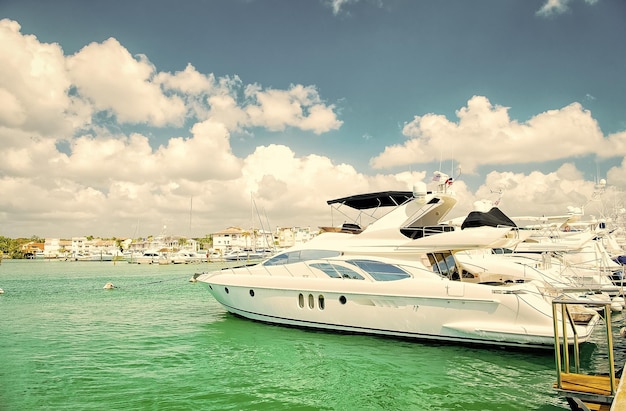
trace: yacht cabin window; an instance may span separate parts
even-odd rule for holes
[[[368,260],[347,260],[348,263],[355,265],[372,276],[375,281],[393,281],[412,277],[411,275],[397,266],[378,261]]]
[[[428,258],[434,272],[451,279],[458,279],[458,272],[453,255],[449,252],[443,252],[441,253],[429,253]]]
[[[351,269],[347,267],[337,264],[325,263],[314,263],[310,264],[310,267],[316,268],[322,271],[330,277],[333,278],[340,278],[353,279],[364,280],[364,277],[359,274]]]
[[[339,256],[341,254],[339,251],[325,250],[302,250],[298,251],[289,251],[278,254],[263,263],[266,266],[290,264],[304,261],[328,258]]]

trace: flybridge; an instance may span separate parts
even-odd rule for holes
[[[413,191],[388,191],[376,192],[353,195],[327,201],[328,205],[338,207],[344,205],[359,210],[368,210],[373,208],[388,207],[396,207],[414,199],[420,199],[427,195],[434,194],[434,191],[426,191],[426,186],[422,183],[417,183],[414,187]],[[437,189],[437,193],[441,194],[445,194],[453,183],[454,179],[449,177],[447,174],[437,171],[434,175],[432,181],[438,183]]]
[[[376,212],[383,207],[387,210],[392,209],[412,201],[415,197],[413,192],[409,191],[384,191],[382,192],[376,192],[353,195],[327,201],[327,204],[331,206],[331,211],[335,210],[353,222],[351,223],[344,223],[342,231],[357,233],[362,230],[362,223],[361,219],[364,215],[375,221],[382,217]],[[360,211],[357,217],[351,216],[345,213],[341,208],[346,207],[350,209]]]

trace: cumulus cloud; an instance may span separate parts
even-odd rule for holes
[[[403,133],[408,139],[404,144],[387,147],[383,153],[371,159],[370,164],[377,169],[409,165],[415,163],[424,163],[442,158],[454,160],[461,163],[465,172],[473,172],[480,165],[505,165],[548,161],[569,158],[593,153],[601,157],[626,155],[626,133],[616,133],[605,138],[595,119],[578,103],[573,103],[560,109],[547,111],[536,115],[527,121],[522,123],[509,117],[508,108],[492,104],[485,96],[475,96],[468,101],[467,105],[456,112],[458,121],[454,122],[441,115],[429,114],[418,116],[404,126]]]
[[[492,172],[487,175],[484,184],[476,192],[476,198],[495,200],[501,198],[499,207],[509,215],[514,216],[528,215],[531,209],[536,216],[547,215],[566,215],[568,206],[578,207],[585,206],[591,199],[594,188],[594,182],[585,182],[582,174],[572,163],[565,163],[557,171],[550,173],[532,172],[528,174],[508,172]]]
[[[359,0],[326,0],[326,4],[331,8],[333,15],[338,15],[343,11],[344,7],[350,4],[356,3]]]
[[[75,114],[71,110],[71,98],[68,94],[71,82],[65,68],[65,60],[61,47],[57,44],[40,44],[34,36],[20,34],[21,25],[14,21],[3,18],[0,22],[0,61],[0,108],[0,127],[15,128],[41,135],[70,132]]]
[[[155,127],[180,127],[191,119],[202,121],[208,119],[224,123],[230,131],[251,127],[263,127],[273,131],[283,131],[288,127],[320,133],[339,128],[342,123],[337,117],[336,106],[323,102],[314,86],[292,85],[289,90],[264,89],[258,85],[246,85],[237,76],[217,78],[212,74],[201,74],[190,63],[181,71],[170,73],[161,72],[143,55],[134,56],[113,37],[101,43],[88,44],[73,55],[65,57],[60,45],[40,43],[35,36],[21,34],[19,23],[4,18],[0,23],[0,56],[4,62],[0,70],[0,100],[3,108],[0,112],[0,126],[34,131],[40,135],[63,134],[69,139],[81,127],[95,127],[113,121],[121,125],[145,125]]]
[[[544,17],[547,17],[567,12],[569,9],[568,5],[572,0],[546,0],[543,6],[537,11],[537,15]],[[596,4],[598,0],[583,0],[587,4],[592,5]]]
[[[181,98],[175,95],[171,96],[166,95],[154,78],[156,73],[155,67],[143,56],[133,57],[115,38],[110,38],[102,43],[91,43],[67,59],[68,74],[79,93],[90,101],[96,110],[111,111],[121,123],[146,123],[154,126],[181,125],[184,119],[185,107]]]
[[[250,86],[246,88],[246,96],[251,102],[244,108],[250,122],[246,125],[266,128],[272,131],[281,131],[290,126],[312,131],[317,134],[337,129],[341,126],[342,122],[336,118],[333,105],[327,106],[323,104],[316,89],[312,86],[292,85],[289,90],[262,90],[257,86]]]
[[[0,68],[0,135],[3,145],[0,155],[0,181],[3,191],[0,201],[0,227],[6,235],[85,235],[86,226],[100,230],[99,235],[131,235],[130,225],[141,225],[152,233],[164,224],[180,229],[181,221],[172,221],[172,216],[186,215],[192,199],[202,233],[241,221],[243,215],[249,215],[249,195],[255,195],[271,209],[284,209],[286,221],[302,211],[324,207],[319,193],[311,194],[296,207],[288,202],[299,198],[290,193],[285,204],[278,207],[271,205],[308,175],[307,184],[316,186],[316,176],[326,175],[327,179],[346,173],[350,186],[354,179],[368,180],[348,165],[334,165],[329,158],[314,156],[299,159],[285,146],[262,147],[249,158],[238,158],[231,152],[230,132],[259,126],[271,131],[283,131],[290,127],[319,134],[340,127],[334,105],[325,103],[313,86],[293,85],[288,90],[266,89],[259,85],[247,85],[236,76],[216,78],[213,74],[200,73],[190,64],[175,73],[159,72],[145,55],[132,56],[115,38],[87,45],[71,56],[65,56],[59,45],[40,43],[35,36],[21,34],[19,23],[5,19],[0,21],[0,55],[5,63]],[[158,146],[141,127],[168,128],[190,123],[190,129],[168,137]],[[301,192],[311,190],[304,185]]]
[[[71,56],[65,56],[59,45],[41,43],[33,36],[22,34],[16,21],[0,20],[0,138],[4,147],[0,153],[0,234],[7,236],[57,236],[90,235],[132,237],[158,234],[165,225],[172,234],[203,236],[231,225],[246,226],[259,223],[250,220],[252,201],[274,226],[339,224],[343,218],[330,213],[325,200],[368,191],[409,190],[418,181],[430,182],[431,175],[425,171],[366,174],[349,165],[312,152],[300,156],[287,145],[271,144],[254,148],[250,154],[238,158],[231,149],[231,133],[260,128],[289,136],[294,129],[320,134],[341,128],[337,106],[324,101],[315,87],[295,84],[285,89],[266,88],[258,84],[246,84],[237,76],[218,77],[200,72],[191,64],[173,73],[160,72],[144,55],[133,56],[115,38],[87,45]],[[462,163],[466,171],[481,165],[545,161],[591,153],[609,157],[626,153],[626,131],[604,136],[590,113],[577,103],[540,114],[523,123],[510,119],[507,108],[491,104],[486,97],[476,96],[457,112],[457,122],[436,114],[419,115],[403,126],[407,143],[389,147],[371,162],[375,167],[383,168],[441,159],[442,154]],[[530,210],[561,213],[565,204],[580,205],[593,189],[574,166],[568,162],[553,173],[492,173],[476,194],[460,179],[453,186],[460,203],[455,216],[468,212],[476,200],[494,196],[490,188],[502,188],[503,203],[515,214]],[[626,162],[608,172],[608,182],[626,177]],[[167,133],[157,144],[151,132]]]
[[[618,184],[622,182],[626,182],[626,158],[624,158],[619,166],[614,167],[610,169],[607,173],[607,180],[609,184],[614,185],[621,185],[623,188],[623,184]]]
[[[332,223],[330,213],[325,201],[331,199],[362,192],[390,190],[410,190],[415,182],[424,180],[425,172],[407,172],[395,174],[381,174],[370,176],[360,173],[350,164],[334,164],[329,158],[313,154],[298,158],[290,148],[280,145],[261,146],[245,159],[242,171],[242,180],[247,182],[247,192],[253,196],[258,206],[276,216],[291,216],[280,221],[296,221],[296,224],[327,225]]]
[[[323,4],[324,4],[331,9],[334,16],[346,15],[350,14],[348,10],[349,6],[359,3],[365,3],[377,7],[382,8],[385,0],[322,0]]]

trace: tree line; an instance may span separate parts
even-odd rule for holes
[[[22,252],[22,245],[32,242],[39,243],[44,243],[45,239],[39,237],[34,235],[29,238],[18,238],[14,239],[2,236],[0,236],[0,256],[4,256],[6,258],[19,259],[24,258],[24,254]],[[203,238],[194,239],[199,242],[200,246],[210,248],[212,245],[212,238],[208,235]],[[95,239],[94,235],[85,237],[89,240]],[[112,240],[120,241],[118,239],[114,238]]]
[[[23,258],[22,249],[21,251],[23,245],[31,242],[35,242],[42,243],[46,240],[34,235],[29,238],[18,238],[14,239],[2,236],[0,236],[0,252],[4,257],[11,258]]]

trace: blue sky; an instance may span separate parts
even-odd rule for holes
[[[6,148],[0,178],[5,189],[23,187],[9,200],[0,200],[0,235],[130,235],[126,226],[142,224],[148,233],[157,233],[162,225],[200,235],[232,225],[246,226],[251,194],[263,206],[276,225],[328,225],[325,200],[364,191],[408,188],[413,180],[427,181],[440,166],[449,172],[460,164],[463,172],[457,184],[463,212],[496,189],[505,191],[502,209],[510,214],[560,214],[570,205],[580,206],[592,194],[594,178],[606,178],[611,186],[621,190],[626,172],[626,85],[625,2],[602,0],[459,0],[425,1],[359,0],[261,1],[141,0],[108,2],[3,0],[0,11],[4,29],[0,57],[11,62],[0,70],[0,127],[0,136]],[[190,230],[179,219],[187,215],[191,197],[197,224]],[[40,193],[49,193],[51,209],[28,205]],[[67,218],[78,213],[83,218],[79,224]],[[139,224],[145,211],[154,216]],[[29,141],[43,142],[34,151]],[[27,151],[30,161],[19,160]]]

